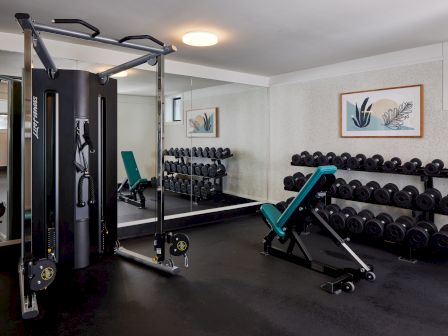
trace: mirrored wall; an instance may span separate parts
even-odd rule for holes
[[[215,80],[170,74],[165,74],[165,116],[164,131],[165,150],[164,161],[165,218],[169,219],[237,208],[267,199],[267,154],[268,88]],[[155,221],[156,211],[156,137],[157,133],[156,116],[156,70],[147,65],[147,69],[132,69],[114,76],[118,83],[117,148],[117,162],[118,218],[119,226],[130,226]],[[0,240],[8,239],[8,171],[8,80],[0,83],[0,201],[5,205],[6,213],[0,219]],[[21,76],[23,57],[18,53],[0,51],[0,75]],[[96,73],[109,68],[108,64],[93,64],[67,59],[55,59],[57,66],[63,69],[85,70]],[[42,67],[36,57],[34,67]]]

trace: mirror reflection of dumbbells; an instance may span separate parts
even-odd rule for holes
[[[226,175],[226,167],[221,163],[204,164],[202,163],[199,164],[195,163],[192,164],[181,162],[165,161],[164,166],[164,170],[169,173],[175,173],[187,175],[193,175],[209,177],[218,177]]]

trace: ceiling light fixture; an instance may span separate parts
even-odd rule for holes
[[[115,74],[110,77],[115,78],[121,78],[126,77],[128,76],[128,72],[126,71],[122,71],[120,72]]]
[[[183,35],[182,40],[182,42],[188,45],[192,46],[201,47],[212,46],[218,43],[218,37],[214,34],[213,33],[200,31],[195,31],[197,32],[189,32]]]

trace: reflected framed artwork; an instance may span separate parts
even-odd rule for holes
[[[423,117],[424,113],[423,100],[423,85],[413,85],[411,86],[396,87],[364,91],[350,92],[340,94],[340,137],[423,137]]]
[[[189,110],[186,113],[187,120],[186,124],[187,130],[187,137],[218,137],[218,130],[217,126],[218,118],[218,108],[216,107],[214,108],[208,108]]]

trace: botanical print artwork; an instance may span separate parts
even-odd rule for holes
[[[367,91],[341,94],[341,136],[352,137],[373,137],[377,136],[382,137],[398,137],[402,136],[415,137],[421,136],[422,114],[422,85],[405,87]]]
[[[192,137],[216,137],[217,127],[217,108],[209,108],[207,109],[203,109],[193,110],[187,111],[187,136]]]

